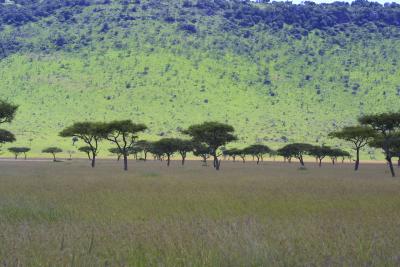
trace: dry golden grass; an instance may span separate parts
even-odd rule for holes
[[[79,160],[61,163],[41,162],[0,162],[0,262],[5,266],[400,266],[400,178],[391,178],[383,164],[362,164],[360,172],[355,173],[349,164],[325,165],[321,168],[310,162],[307,170],[298,170],[298,164],[266,163],[261,165],[223,162],[221,172],[216,172],[210,167],[202,167],[200,162],[189,162],[183,167],[175,161],[169,169],[161,162],[130,162],[130,171],[124,174],[120,163],[104,160],[93,170],[85,160]]]

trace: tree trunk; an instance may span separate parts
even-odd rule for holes
[[[56,162],[56,157],[54,153],[53,154],[53,162]]]
[[[217,156],[216,155],[216,154],[213,155],[214,159],[214,168],[218,171],[220,168],[220,161],[219,161]]]
[[[18,156],[19,155],[15,154],[15,160],[17,160]]]
[[[387,156],[386,159],[388,163],[389,167],[392,177],[395,177],[395,174],[393,166],[391,157]]]
[[[257,157],[257,163],[256,161],[257,165],[258,165],[260,161],[260,157],[258,155]]]
[[[24,159],[27,160],[27,155],[28,154],[24,153]]]
[[[302,156],[299,157],[300,163],[302,166],[305,166],[304,161]]]
[[[400,167],[400,156],[398,159],[398,167]]]
[[[335,165],[335,158],[332,158],[332,164]]]
[[[236,162],[236,156],[232,156],[233,160],[233,162]]]
[[[167,158],[167,166],[170,166],[170,156],[168,153]]]
[[[148,154],[147,150],[145,153],[144,151],[144,161],[147,161],[147,152]]]
[[[183,166],[185,164],[185,160],[186,156],[182,156],[182,161],[181,162]]]
[[[96,156],[93,152],[92,159],[90,160],[92,160],[91,164],[92,168],[94,168],[96,163],[95,160],[96,162]]]
[[[322,158],[320,158],[319,161],[319,167],[323,166],[322,165]]]
[[[127,171],[128,169],[128,157],[125,153],[125,155],[123,155],[124,161],[124,171]]]
[[[355,170],[356,172],[359,168],[359,164],[360,160],[359,159],[360,154],[360,150],[358,147],[356,150],[356,157],[355,166]]]

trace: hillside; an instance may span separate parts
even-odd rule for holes
[[[398,110],[400,102],[400,72],[398,67],[400,52],[400,6],[395,4],[383,6],[359,0],[351,5],[342,4],[322,5],[311,4],[295,5],[284,3],[261,3],[219,0],[179,1],[87,1],[26,1],[4,1],[0,4],[1,24],[0,97],[20,105],[16,120],[9,128],[16,133],[19,145],[30,145],[37,153],[43,146],[56,145],[72,150],[71,140],[64,140],[56,135],[64,127],[77,120],[106,120],[130,118],[147,124],[150,129],[143,138],[156,139],[162,136],[176,136],[179,129],[204,120],[217,120],[233,124],[240,138],[239,146],[261,140],[277,148],[287,141],[298,141],[341,145],[325,137],[328,132],[341,126],[354,123],[360,114]]]

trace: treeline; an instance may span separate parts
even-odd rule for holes
[[[395,3],[388,3],[384,5],[374,2],[370,2],[363,0],[356,0],[350,4],[346,2],[336,2],[329,4],[319,4],[309,1],[299,4],[293,4],[289,2],[279,2],[259,1],[255,2],[238,0],[187,0],[183,1],[168,1],[168,5],[184,9],[198,10],[203,15],[209,16],[220,15],[241,27],[250,27],[260,23],[268,25],[275,29],[279,29],[285,25],[291,25],[306,30],[301,33],[316,29],[324,30],[334,27],[345,27],[350,24],[358,26],[368,26],[371,30],[383,28],[389,26],[400,26],[400,5]],[[19,26],[29,22],[33,22],[56,13],[60,16],[64,16],[66,21],[83,7],[94,5],[107,5],[117,2],[124,6],[135,5],[135,8],[126,9],[126,12],[135,13],[137,7],[143,10],[154,9],[159,9],[164,6],[157,0],[144,1],[136,0],[125,0],[121,1],[101,0],[15,0],[7,4],[5,0],[0,0],[0,24],[14,25]],[[167,24],[181,19],[170,15],[165,9],[163,18]],[[120,19],[134,19],[129,16],[121,16]]]
[[[58,134],[62,137],[71,137],[74,144],[80,141],[87,145],[79,148],[80,151],[86,153],[91,161],[91,166],[95,167],[101,141],[111,142],[114,146],[109,152],[117,155],[118,159],[123,158],[124,170],[128,170],[128,157],[134,154],[136,159],[139,152],[144,154],[143,160],[147,160],[147,154],[152,153],[155,159],[166,160],[169,167],[171,158],[175,153],[179,153],[182,159],[183,166],[188,153],[202,158],[205,164],[208,158],[212,158],[213,166],[216,170],[220,170],[221,157],[232,157],[234,161],[238,156],[245,162],[246,155],[257,159],[257,164],[263,160],[264,155],[268,154],[272,156],[280,155],[290,164],[292,157],[297,159],[304,168],[304,156],[313,156],[321,166],[323,158],[330,157],[334,164],[339,156],[343,160],[353,157],[346,151],[326,146],[316,146],[305,143],[297,143],[289,144],[275,151],[262,144],[255,144],[242,149],[226,149],[226,145],[239,139],[234,133],[234,128],[230,125],[217,122],[205,122],[201,124],[195,124],[179,132],[189,138],[184,139],[176,138],[163,138],[154,142],[139,139],[139,134],[147,129],[147,125],[134,123],[130,120],[121,120],[108,122],[78,122],[66,128]],[[328,137],[342,139],[350,143],[355,153],[355,170],[358,171],[360,160],[360,152],[363,147],[368,146],[382,149],[393,178],[395,174],[392,159],[398,156],[400,168],[400,112],[398,113],[388,113],[365,115],[359,118],[359,125],[345,127],[339,131],[330,133]],[[9,123],[14,119],[18,106],[0,100],[0,124]],[[4,129],[0,129],[0,144],[9,143],[16,141],[14,134]],[[13,147],[8,150],[15,154],[15,159],[20,154],[29,152],[31,148],[21,147]],[[56,161],[56,154],[63,151],[57,147],[48,147],[41,152],[53,154],[54,161]]]

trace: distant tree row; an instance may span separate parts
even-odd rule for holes
[[[136,124],[129,120],[124,120],[120,121],[113,121],[108,123],[92,122],[83,122],[75,123],[60,132],[60,136],[77,138],[85,143],[86,147],[82,147],[78,150],[85,152],[92,161],[92,167],[95,167],[96,156],[98,155],[100,141],[106,140],[117,146],[109,152],[117,154],[118,158],[123,158],[124,166],[124,170],[128,170],[128,156],[132,154],[136,154],[140,151],[145,151],[146,159],[148,151],[152,153],[158,158],[162,158],[166,156],[169,167],[171,156],[178,151],[182,158],[182,164],[184,164],[187,153],[192,151],[202,154],[205,159],[204,152],[206,151],[213,159],[213,165],[217,171],[220,167],[220,162],[219,158],[221,155],[219,148],[224,145],[237,139],[233,134],[234,130],[232,126],[226,124],[215,122],[204,122],[206,123],[191,126],[186,130],[182,131],[182,133],[191,137],[191,140],[186,140],[174,138],[164,138],[158,141],[151,143],[142,140],[138,141],[138,133],[142,132],[148,128],[143,124]]]
[[[184,165],[187,154],[191,152],[196,156],[202,157],[204,164],[210,156],[213,160],[213,166],[216,170],[220,170],[221,156],[228,156],[234,159],[238,156],[245,162],[246,155],[250,155],[257,159],[257,165],[266,154],[283,156],[286,161],[290,162],[292,158],[298,159],[301,165],[305,166],[304,155],[315,157],[320,166],[324,158],[329,157],[334,164],[338,157],[351,158],[349,153],[340,149],[323,146],[316,146],[304,143],[295,143],[286,145],[275,152],[265,145],[259,144],[252,145],[242,149],[225,149],[225,145],[237,140],[233,127],[227,124],[216,122],[207,122],[193,125],[180,132],[191,139],[163,138],[154,142],[150,142],[143,140],[138,140],[138,134],[146,130],[147,125],[134,123],[130,120],[122,120],[105,123],[99,122],[77,122],[60,132],[61,137],[72,137],[73,145],[81,139],[86,145],[78,149],[87,154],[92,166],[95,167],[96,158],[98,154],[100,141],[110,141],[115,147],[109,150],[123,160],[124,171],[128,169],[128,155],[134,155],[137,160],[137,154],[142,151],[144,155],[143,161],[147,159],[147,154],[152,153],[156,159],[166,159],[168,167],[173,154],[179,153],[182,159],[182,165]],[[359,125],[347,127],[335,132],[330,133],[328,137],[342,139],[352,144],[355,154],[355,171],[359,169],[361,148],[368,146],[382,149],[392,176],[395,176],[392,159],[398,156],[400,165],[400,113],[390,113],[364,115],[358,119]],[[18,106],[9,103],[4,101],[0,101],[0,124],[9,123],[14,119]],[[16,141],[14,134],[4,129],[0,129],[0,145]],[[21,152],[25,155],[31,149],[26,147],[10,147],[9,151],[14,154],[16,159]],[[62,152],[61,148],[53,147],[48,147],[41,152],[52,154],[56,162],[56,154]]]

